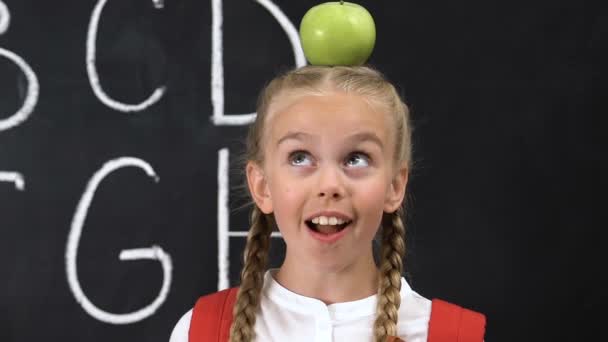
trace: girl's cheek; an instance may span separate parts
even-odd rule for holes
[[[381,204],[388,190],[387,184],[379,177],[375,177],[373,178],[369,178],[355,183],[353,187],[359,194],[365,202],[368,202],[377,204]]]
[[[304,197],[306,190],[310,187],[302,186],[302,182],[292,181],[287,181],[281,188],[277,189],[282,192],[282,198],[287,202],[293,202],[299,200],[303,195]]]

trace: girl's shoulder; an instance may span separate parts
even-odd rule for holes
[[[202,296],[196,302],[193,308],[184,314],[180,319],[174,328],[171,335],[170,342],[207,341],[210,335],[224,337],[226,341],[229,336],[222,336],[228,334],[232,318],[232,310],[235,301],[238,288],[231,288]]]
[[[430,318],[431,313],[432,301],[421,295],[410,287],[409,283],[402,277],[401,290],[401,302],[399,312],[399,322],[412,322],[417,321],[421,323],[428,322]]]
[[[169,342],[188,342],[188,334],[190,326],[192,315],[192,308],[182,316],[174,327],[170,336]]]
[[[430,300],[422,296],[410,288],[408,283],[403,281],[401,296],[402,301],[399,312],[399,320],[400,330],[406,332],[406,335],[427,336],[426,341],[432,342],[441,341],[483,341],[485,333],[486,317],[481,313],[468,309],[456,304],[443,300],[435,298]]]

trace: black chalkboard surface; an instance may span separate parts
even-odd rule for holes
[[[248,213],[237,159],[243,151],[243,138],[253,115],[258,90],[280,71],[305,63],[298,44],[297,29],[304,12],[320,1],[268,0],[78,0],[0,0],[0,342],[58,341],[167,341],[174,324],[199,296],[237,283]],[[485,313],[488,317],[486,341],[598,340],[596,325],[607,285],[596,279],[603,259],[596,232],[605,227],[598,218],[606,183],[598,177],[605,158],[605,121],[601,116],[599,83],[605,72],[608,30],[606,5],[599,1],[518,1],[514,2],[394,1],[360,1],[375,17],[379,39],[370,62],[396,83],[412,111],[415,130],[415,166],[409,186],[408,250],[405,274],[412,287],[428,298],[440,297]],[[272,266],[280,265],[284,245],[279,237],[273,238]]]

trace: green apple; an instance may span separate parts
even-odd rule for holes
[[[339,1],[341,2],[326,2],[313,7],[306,12],[300,24],[300,35],[303,51],[309,63],[313,65],[360,65],[365,63],[372,53],[375,44],[376,32],[374,20],[369,12],[363,7],[357,4]]]

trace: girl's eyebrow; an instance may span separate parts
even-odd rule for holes
[[[379,149],[383,149],[384,146],[382,141],[376,134],[372,132],[364,131],[365,132],[360,132],[353,134],[347,138],[349,140],[356,143],[358,143],[368,141],[369,141],[376,144],[381,148]]]
[[[303,132],[289,132],[286,134],[278,140],[276,144],[277,146],[286,141],[287,140],[297,140],[301,141],[305,140],[309,140],[314,136],[310,134]]]
[[[374,143],[380,147],[382,150],[384,146],[382,141],[375,133],[371,132],[363,131],[365,132],[358,132],[351,135],[346,139],[355,143],[358,143],[368,141]],[[308,133],[302,132],[289,132],[279,139],[276,144],[277,146],[284,142],[288,140],[297,140],[299,141],[310,140],[316,136]]]

